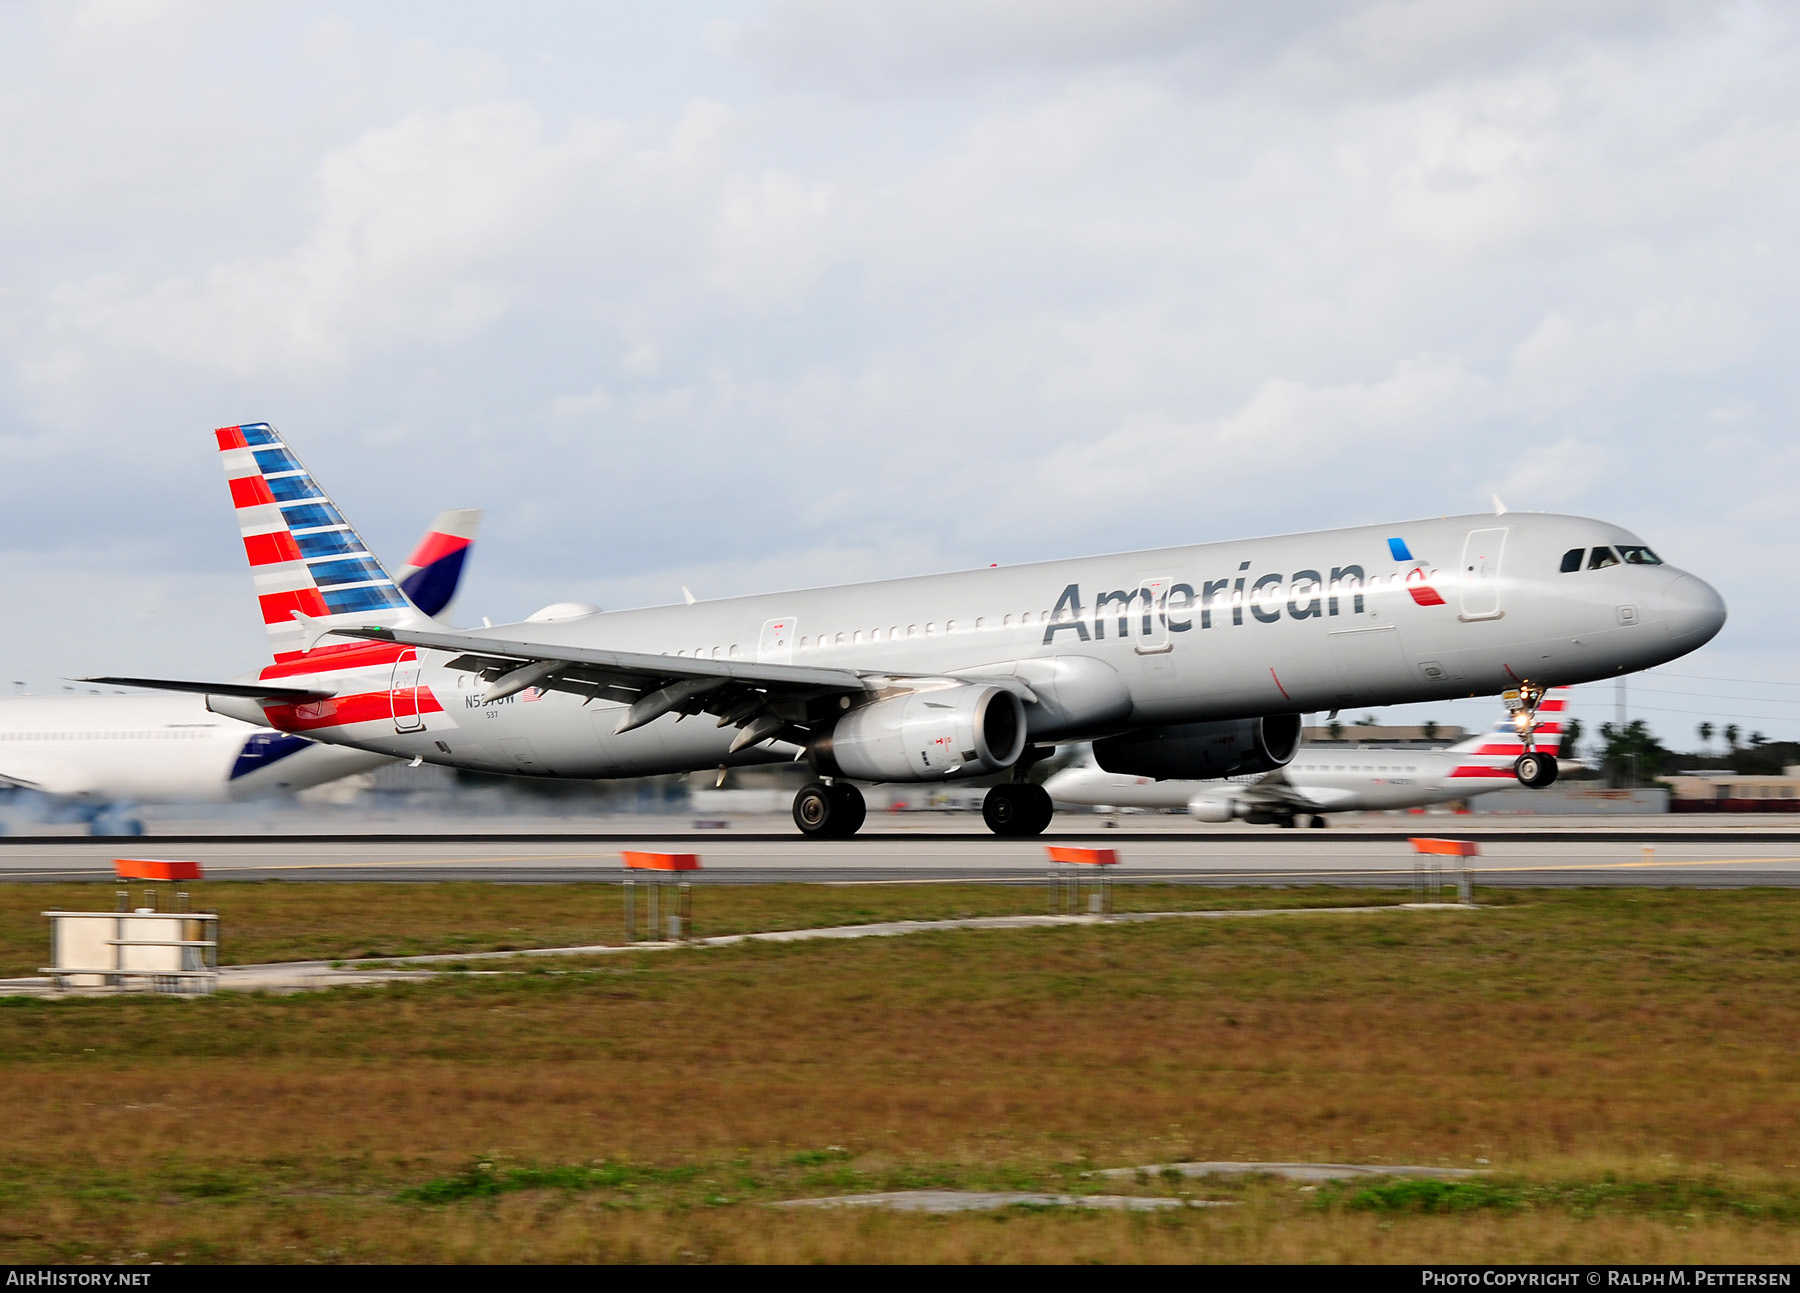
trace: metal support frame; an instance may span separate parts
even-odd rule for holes
[[[1052,861],[1047,872],[1049,915],[1082,915],[1109,916],[1113,914],[1112,879],[1103,867]],[[1085,886],[1088,899],[1084,913],[1081,898]],[[1092,876],[1084,886],[1084,875]]]
[[[666,934],[667,941],[678,942],[693,939],[692,890],[689,882],[652,872],[644,876],[647,941],[657,941]],[[639,942],[638,877],[628,876],[623,881],[625,942]]]
[[[1456,901],[1465,904],[1472,903],[1472,881],[1466,855],[1453,855],[1447,872],[1445,865],[1446,855],[1416,853],[1413,860],[1413,896],[1419,901],[1436,903],[1442,901],[1445,888],[1453,885],[1456,891]]]

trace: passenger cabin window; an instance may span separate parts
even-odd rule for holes
[[[1560,569],[1562,573],[1576,572],[1580,570],[1584,552],[1584,548],[1575,548],[1565,553],[1562,559]]]
[[[1596,547],[1592,551],[1588,564],[1588,570],[1596,570],[1618,565],[1619,561],[1617,557],[1609,547]]]
[[[1647,546],[1639,545],[1619,545],[1618,551],[1625,564],[1654,566],[1662,564],[1659,558]]]

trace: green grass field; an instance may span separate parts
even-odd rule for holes
[[[0,1128],[0,1260],[1298,1260],[1793,1261],[1800,1258],[1800,1096],[1792,1043],[1800,1033],[1800,893],[1615,890],[1505,894],[1479,913],[1392,912],[1020,931],[952,931],[897,939],[646,952],[592,968],[534,962],[513,973],[289,996],[0,1002],[0,1072],[10,1116]],[[616,893],[587,886],[210,885],[238,960],[587,941],[617,933]],[[1000,887],[781,887],[701,892],[701,930],[1035,908],[1042,894]],[[1145,1216],[1038,1209],[947,1217],[774,1209],[776,1199],[918,1185],[1182,1194],[1239,1206]],[[1487,1166],[1493,1177],[1451,1184],[1381,1181],[1309,1188],[1276,1181],[1099,1180],[1089,1170],[1180,1159],[1322,1160]],[[41,960],[47,885],[0,889],[0,948],[15,965]],[[1219,902],[1208,890],[1155,889],[1133,905]],[[1238,906],[1315,900],[1294,890],[1226,894]]]

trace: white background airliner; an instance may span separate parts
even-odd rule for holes
[[[86,821],[96,834],[138,834],[143,827],[129,812],[134,804],[237,801],[316,786],[391,762],[390,756],[351,747],[328,745],[209,711],[203,695],[191,694],[0,697],[0,787],[41,794],[58,803],[39,805],[39,816]],[[439,513],[400,573],[401,588],[422,613],[442,614],[454,596],[480,520],[480,510],[460,509]]]
[[[1041,833],[1054,811],[1048,793],[1024,781],[1027,768],[1065,742],[1091,741],[1103,769],[1148,777],[1196,779],[1271,771],[1295,757],[1302,713],[1524,690],[1533,703],[1543,687],[1609,678],[1681,657],[1712,639],[1726,619],[1722,599],[1703,581],[1666,564],[1632,532],[1600,520],[1541,514],[1458,516],[620,611],[541,616],[516,625],[453,633],[410,606],[300,460],[268,423],[224,427],[215,433],[276,661],[230,683],[108,679],[207,692],[211,709],[330,743],[452,766],[544,777],[605,778],[803,759],[819,777],[796,794],[794,820],[805,834],[852,834],[863,822],[858,781],[932,783],[1011,770],[1015,780],[987,792],[983,817],[997,834]]]
[[[1291,828],[1303,820],[1314,827],[1324,827],[1326,813],[1403,809],[1455,801],[1519,784],[1514,767],[1526,751],[1515,722],[1509,717],[1480,734],[1442,750],[1395,747],[1349,747],[1333,745],[1304,746],[1288,764],[1272,771],[1218,781],[1166,780],[1110,773],[1090,763],[1061,770],[1044,784],[1054,801],[1061,804],[1186,810],[1201,821],[1222,822],[1236,819]],[[1547,694],[1539,706],[1532,746],[1540,755],[1554,760],[1560,746],[1567,691],[1558,689]]]

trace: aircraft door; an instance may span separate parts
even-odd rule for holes
[[[1139,604],[1132,608],[1139,617],[1139,623],[1133,626],[1139,633],[1134,649],[1140,655],[1164,654],[1172,650],[1173,645],[1168,627],[1167,602],[1172,579],[1164,576],[1144,577],[1139,584]]]
[[[795,622],[793,617],[766,620],[759,639],[757,660],[762,663],[791,664]]]
[[[390,689],[391,711],[396,731],[402,733],[423,730],[424,724],[419,712],[418,699],[420,664],[415,651],[408,649],[399,656],[394,665]]]
[[[1504,527],[1470,531],[1464,545],[1460,575],[1461,597],[1461,619],[1468,620],[1499,618],[1502,613],[1500,581],[1501,562],[1507,531]]]

